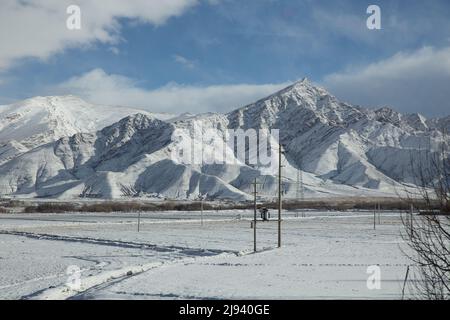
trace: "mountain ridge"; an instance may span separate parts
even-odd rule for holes
[[[81,132],[93,132],[113,123],[130,114],[141,113],[162,118],[170,118],[174,115],[164,114],[156,114],[133,108],[96,105],[87,102],[80,98],[72,95],[64,96],[50,96],[44,97],[40,96],[31,98],[8,105],[0,105],[0,164],[26,151],[47,143],[55,141],[61,137],[68,136]],[[9,150],[3,155],[2,149]],[[14,146],[8,145],[12,142]]]
[[[99,129],[67,135],[14,155],[14,146],[21,150],[19,142],[12,142],[1,150],[8,155],[0,166],[0,193],[21,196],[56,197],[81,197],[98,196],[107,198],[134,197],[162,197],[180,199],[197,199],[201,194],[213,198],[250,199],[252,181],[256,177],[264,181],[262,196],[273,197],[277,191],[276,170],[246,163],[185,164],[171,158],[171,150],[193,144],[204,146],[204,155],[214,157],[226,130],[243,129],[279,129],[281,142],[287,151],[282,157],[285,167],[284,191],[288,197],[296,196],[297,184],[295,177],[301,170],[305,183],[306,196],[328,196],[353,194],[370,195],[389,195],[412,184],[414,179],[410,163],[411,153],[421,159],[434,152],[439,141],[448,139],[439,129],[448,126],[450,117],[427,119],[419,114],[403,115],[389,108],[369,109],[341,102],[326,90],[303,79],[271,95],[225,114],[210,113],[197,115],[188,114],[161,120],[150,113],[134,113]],[[216,130],[206,139],[194,130],[198,128]],[[173,139],[176,129],[185,129],[190,134]],[[277,146],[271,145],[271,154],[276,154]],[[227,149],[228,153],[236,158],[235,150]],[[70,95],[69,100],[77,99]]]

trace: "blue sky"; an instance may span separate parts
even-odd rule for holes
[[[7,103],[32,96],[74,93],[96,103],[136,106],[156,111],[185,112],[226,111],[268,94],[296,80],[306,77],[323,86],[343,100],[369,107],[390,106],[402,112],[419,112],[429,116],[450,115],[450,94],[446,93],[450,84],[450,2],[446,0],[339,1],[261,0],[208,0],[128,1],[124,4],[116,0],[93,1],[5,0],[0,5],[0,44],[0,103]],[[73,2],[81,7],[82,29],[70,31],[65,27],[66,7]],[[366,27],[367,7],[376,3],[381,9],[381,30],[370,30]]]

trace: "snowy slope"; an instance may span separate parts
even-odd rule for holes
[[[285,152],[282,157],[283,169],[283,191],[288,198],[296,196],[298,188],[297,178],[301,171],[306,196],[392,195],[415,182],[410,160],[424,161],[437,149],[440,142],[446,139],[441,130],[449,125],[449,117],[440,119],[428,119],[418,114],[401,114],[389,108],[371,110],[340,102],[325,90],[304,79],[270,96],[227,114],[210,113],[198,115],[185,114],[177,117],[161,116],[144,113],[134,114],[132,109],[92,106],[73,96],[37,98],[16,107],[3,107],[0,137],[6,141],[0,145],[0,158],[4,159],[0,167],[0,193],[24,196],[55,197],[104,197],[111,198],[145,196],[154,196],[181,199],[195,199],[200,195],[216,198],[250,199],[253,179],[258,178],[261,184],[259,195],[273,198],[277,192],[278,145],[272,140],[269,145],[272,166],[250,163],[248,159],[239,158],[236,150],[223,142],[229,129],[279,129]],[[204,162],[186,163],[173,156],[173,150],[189,150],[193,157],[203,157]],[[223,156],[234,161],[221,162]],[[223,154],[216,152],[225,145]],[[114,121],[125,114],[124,119]],[[203,151],[194,147],[203,146]],[[116,122],[104,128],[109,122]]]
[[[339,101],[324,89],[313,85],[306,78],[287,88],[255,103],[234,111],[228,115],[231,127],[258,128],[270,127],[280,129],[280,138],[286,149],[290,164],[295,167],[342,184],[389,191],[398,182],[413,182],[410,166],[411,157],[420,149],[422,154],[435,151],[440,142],[446,139],[438,128],[445,125],[444,119],[436,119],[429,121],[419,114],[403,115],[389,108],[382,108],[376,111],[353,106]]]
[[[207,192],[213,197],[245,199],[247,195],[216,177],[201,173],[200,169],[173,162],[170,158],[170,149],[172,133],[175,128],[172,124],[141,114],[137,114],[125,118],[118,122],[95,133],[78,133],[70,137],[64,137],[55,142],[44,145],[27,152],[0,166],[0,194],[17,194],[44,197],[101,197],[114,198],[126,195],[134,196],[138,193],[160,194],[173,198],[194,198]]]
[[[72,95],[63,96],[36,97],[8,105],[0,105],[0,163],[4,162],[13,156],[21,153],[25,150],[34,148],[52,141],[81,132],[93,132],[113,123],[129,115],[142,113],[164,119],[172,117],[168,114],[154,114],[137,109],[115,106],[94,105]]]

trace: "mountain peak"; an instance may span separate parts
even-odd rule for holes
[[[311,85],[312,84],[310,80],[306,77],[303,77],[303,78],[294,82],[294,84],[302,84],[306,85],[307,84]]]
[[[144,123],[148,123],[154,120],[155,120],[155,118],[147,114],[140,113],[136,113],[127,116],[119,121],[118,123],[126,123],[135,125],[139,125]]]
[[[389,122],[395,125],[398,125],[401,121],[401,117],[402,115],[398,112],[388,107],[384,106],[374,111],[374,112],[376,116],[376,120],[382,122]]]
[[[60,96],[37,96],[25,99],[25,100],[15,102],[13,105],[17,105],[24,106],[22,105],[33,106],[48,106],[46,105],[59,106],[64,105],[68,103],[74,103],[82,105],[87,105],[88,103],[80,97],[73,95],[62,95]]]
[[[85,101],[80,97],[72,95],[65,95],[61,96],[37,96],[8,105],[4,105],[0,106],[0,141],[16,140],[28,148],[33,148],[46,143],[57,140],[62,137],[67,136],[82,132],[94,132],[112,124],[131,114],[141,113],[151,115],[147,112],[139,109],[99,105],[92,104]],[[141,123],[146,121],[143,119],[135,119],[135,123]]]
[[[123,118],[117,122],[110,125],[106,127],[101,130],[105,135],[110,134],[111,130],[128,131],[132,131],[146,129],[152,127],[159,126],[166,123],[160,120],[155,117],[148,114],[139,113],[135,113],[127,116]]]
[[[277,95],[294,95],[298,97],[301,96],[305,97],[322,96],[332,96],[327,90],[320,86],[312,82],[307,78],[305,77],[295,82],[291,85],[274,94]]]

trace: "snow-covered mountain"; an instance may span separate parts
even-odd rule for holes
[[[15,157],[25,151],[30,150],[43,144],[54,141],[62,137],[69,136],[81,132],[93,132],[101,129],[108,125],[112,124],[129,115],[141,113],[165,119],[173,116],[168,114],[154,114],[138,109],[125,107],[94,105],[72,95],[63,96],[36,97],[8,105],[0,105],[0,164]]]
[[[444,139],[441,129],[449,125],[448,118],[429,120],[419,114],[411,114],[403,115],[389,108],[382,108],[375,111],[340,102],[324,89],[311,84],[306,78],[287,88],[255,103],[234,111],[228,115],[231,127],[258,128],[271,127],[280,129],[280,138],[286,149],[290,165],[314,174],[324,179],[330,179],[338,183],[373,189],[384,189],[388,190],[398,182],[415,182],[410,166],[411,156],[418,157],[424,156]]]
[[[206,194],[212,198],[250,199],[253,178],[258,178],[262,185],[259,194],[269,197],[275,196],[277,189],[276,166],[250,165],[248,159],[239,158],[236,150],[226,145],[224,154],[236,161],[221,163],[215,161],[186,163],[172,156],[174,151],[203,145],[203,151],[192,151],[197,156],[202,155],[210,160],[222,156],[217,154],[229,129],[279,129],[280,139],[285,149],[283,156],[284,191],[289,198],[298,194],[298,176],[303,178],[306,196],[361,195],[393,195],[405,185],[414,183],[411,167],[411,156],[419,160],[435,150],[444,137],[441,129],[450,127],[450,117],[430,120],[418,114],[403,115],[389,108],[371,110],[340,102],[325,90],[304,79],[270,96],[227,114],[184,115],[172,118],[120,109],[100,109],[71,96],[62,98],[55,97],[30,99],[43,102],[38,110],[46,110],[61,101],[59,111],[46,114],[62,114],[63,122],[56,117],[49,121],[43,114],[22,102],[16,109],[12,106],[1,108],[0,140],[5,142],[0,147],[0,157],[6,159],[0,167],[0,194],[47,197],[102,197],[113,198],[135,196],[154,196],[183,199],[193,199]],[[272,143],[268,145],[275,162],[278,146]],[[27,126],[27,119],[33,119],[32,126]],[[37,125],[44,122],[45,131]],[[89,112],[91,108],[101,112]]]

